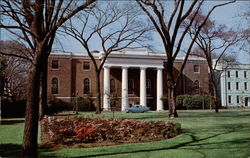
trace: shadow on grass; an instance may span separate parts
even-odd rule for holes
[[[250,110],[249,112],[245,112],[244,114],[244,112],[236,111],[221,111],[217,113],[216,113],[213,111],[202,111],[196,112],[198,111],[191,112],[193,111],[190,111],[186,112],[180,112],[178,113],[181,119],[182,118],[189,118],[206,117],[215,117],[213,118],[222,117],[226,117],[230,118],[239,117],[239,116],[242,117],[249,116],[250,114]]]
[[[10,125],[20,123],[24,123],[24,120],[19,120],[21,119],[15,120],[17,119],[14,119],[10,120],[1,120],[0,123],[2,125]]]
[[[0,144],[0,156],[3,157],[21,157],[22,153],[21,146],[20,144]]]
[[[212,133],[207,136],[200,138],[197,136],[197,132],[192,130],[185,130],[184,129],[183,134],[190,137],[191,139],[192,140],[165,147],[153,147],[155,148],[150,147],[146,147],[142,149],[138,149],[134,148],[133,150],[129,149],[129,151],[112,151],[108,153],[106,152],[102,152],[94,154],[84,155],[80,156],[76,156],[75,158],[86,157],[86,158],[95,157],[112,156],[126,154],[133,154],[147,152],[163,151],[166,150],[177,149],[181,148],[184,149],[193,150],[199,153],[204,156],[202,157],[207,157],[206,153],[201,151],[203,150],[212,149],[220,149],[221,147],[225,147],[225,149],[229,149],[227,148],[232,144],[236,144],[242,146],[246,146],[246,151],[249,143],[250,145],[250,141],[242,138],[236,138],[232,140],[228,140],[222,141],[217,142],[216,139],[214,142],[206,141],[212,139],[213,139],[219,136],[226,137],[226,135],[234,132],[238,132],[247,129],[249,129],[249,125],[245,124],[228,124],[230,125],[220,124],[222,125],[217,125],[219,126],[211,131],[214,132],[221,130],[223,131],[213,134]],[[57,155],[53,155],[56,153],[52,153],[51,157],[57,157]],[[202,150],[197,150],[196,146],[197,147]],[[239,147],[239,149],[242,148],[243,147]],[[50,152],[54,150],[50,150],[49,152]],[[235,150],[235,145],[234,148]]]

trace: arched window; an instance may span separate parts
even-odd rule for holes
[[[58,79],[56,78],[52,78],[52,86],[51,93],[54,94],[58,94]]]
[[[146,91],[147,95],[151,95],[151,81],[152,80],[148,79],[146,81]]]
[[[194,86],[195,93],[198,94],[199,94],[200,84],[198,80],[195,80],[193,87]]]
[[[114,93],[115,91],[115,81],[116,80],[112,79],[110,81],[110,93]]]
[[[128,82],[128,94],[134,94],[134,80],[133,79],[129,79]]]
[[[85,94],[89,94],[90,92],[90,80],[87,78],[85,78],[84,81],[83,85],[84,84],[83,88],[84,86],[83,90],[84,95]]]

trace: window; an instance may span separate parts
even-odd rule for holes
[[[247,71],[244,71],[244,78],[247,78]]]
[[[236,78],[238,78],[238,71],[236,71]]]
[[[151,95],[151,80],[147,79],[146,84],[146,91],[147,95]]]
[[[239,82],[236,82],[236,90],[239,90]]]
[[[133,94],[134,92],[134,80],[133,79],[129,79],[128,82],[128,94]]]
[[[232,83],[228,82],[228,90],[231,90],[231,84]]]
[[[200,71],[200,66],[198,65],[194,65],[194,71],[195,73],[199,73]]]
[[[195,89],[195,94],[199,94],[199,90],[200,86],[199,84],[200,84],[198,80],[194,80],[196,81],[193,83],[194,91]]]
[[[194,84],[194,88],[195,90],[199,90],[199,81],[197,80],[195,80]]]
[[[112,79],[110,81],[110,93],[114,93],[115,91],[115,81],[116,80]]]
[[[51,93],[54,94],[58,94],[58,79],[57,78],[53,78],[52,81],[52,86]]]
[[[231,104],[231,95],[229,95],[228,98],[228,103]]]
[[[90,92],[90,82],[88,78],[85,78],[84,81],[84,86],[83,93],[85,94],[89,94]]]
[[[57,60],[52,60],[52,69],[58,69],[59,67],[59,61]]]
[[[244,82],[244,89],[247,90],[248,89],[247,84],[247,82]]]
[[[90,62],[83,62],[83,70],[90,70]]]
[[[227,77],[230,78],[230,71],[227,71]]]
[[[241,102],[240,101],[240,97],[238,95],[237,97],[237,103]]]

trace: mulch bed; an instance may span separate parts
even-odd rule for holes
[[[181,130],[181,124],[161,121],[154,122],[152,121],[142,121],[126,119],[119,118],[113,119],[88,118],[76,117],[54,116],[46,116],[41,123],[41,127],[42,133],[41,138],[42,146],[45,148],[53,149],[71,147],[71,148],[78,147],[90,147],[105,146],[125,144],[132,143],[149,142],[162,140],[171,138],[176,136],[180,134]]]

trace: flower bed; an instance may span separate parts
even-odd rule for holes
[[[179,134],[181,129],[180,124],[168,123],[161,121],[154,122],[133,120],[117,118],[118,119],[101,119],[97,118],[93,119],[89,118],[74,117],[54,116],[45,117],[42,121],[42,144],[67,145],[84,144],[88,144],[108,142],[117,142],[121,143],[138,142],[144,142],[158,140],[167,139],[175,136]]]

